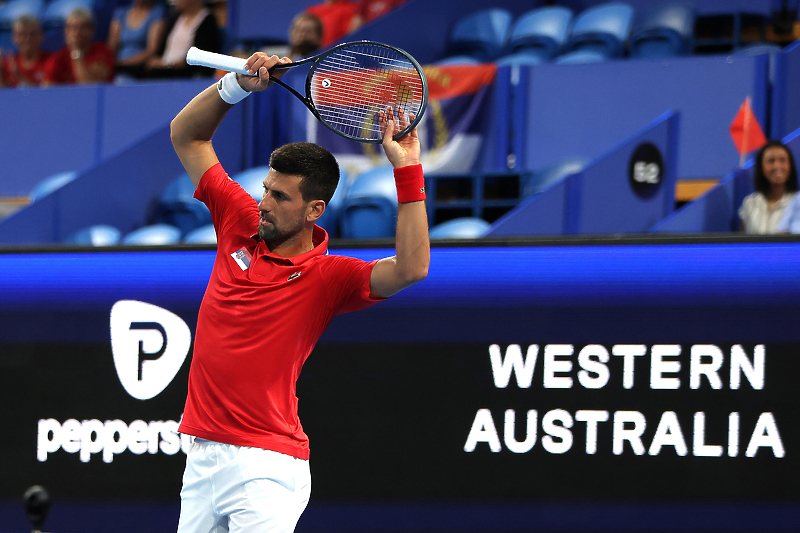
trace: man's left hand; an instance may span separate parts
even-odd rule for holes
[[[420,154],[420,144],[416,127],[398,140],[394,140],[393,136],[408,126],[415,119],[413,114],[406,116],[402,108],[398,106],[396,119],[393,107],[388,107],[379,113],[379,122],[383,138],[382,145],[386,155],[394,168],[419,164]]]

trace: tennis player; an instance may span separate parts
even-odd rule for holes
[[[292,532],[310,497],[309,443],[298,418],[295,385],[304,362],[335,315],[366,308],[427,277],[430,255],[423,176],[419,161],[420,147],[416,129],[395,142],[391,137],[410,122],[400,109],[387,108],[380,116],[384,152],[394,168],[399,203],[396,234],[396,256],[370,262],[327,254],[328,235],[315,223],[324,212],[340,178],[336,160],[326,149],[311,143],[293,143],[273,151],[260,204],[226,175],[212,147],[211,138],[231,106],[252,92],[265,90],[270,83],[269,67],[291,60],[256,52],[244,65],[253,76],[229,74],[194,98],[171,122],[171,137],[176,152],[195,185],[195,196],[210,208],[218,239],[217,255],[199,313],[185,409],[179,431],[195,437],[188,454],[181,495],[180,533],[233,532]]]

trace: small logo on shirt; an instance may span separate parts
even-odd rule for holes
[[[301,272],[296,272],[294,273],[288,277],[287,281],[290,281],[300,276],[301,274]]]
[[[252,254],[244,247],[231,254],[232,257],[237,264],[238,264],[242,271],[246,270],[250,265],[252,258]]]

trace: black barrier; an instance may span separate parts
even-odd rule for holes
[[[453,245],[434,248],[429,279],[371,309],[338,317],[310,357],[299,380],[300,417],[310,438],[315,504],[354,506],[450,505],[470,507],[516,505],[516,515],[583,502],[602,510],[631,505],[632,514],[615,526],[645,527],[648,520],[635,514],[653,506],[701,505],[692,513],[731,520],[720,504],[752,509],[751,520],[778,504],[793,518],[800,514],[800,488],[792,475],[799,468],[800,436],[794,423],[800,342],[800,245],[789,238],[711,242],[707,240],[605,240],[507,242],[481,247]],[[3,427],[1,500],[17,500],[30,485],[43,484],[53,497],[55,514],[60,497],[109,503],[150,499],[176,505],[188,439],[176,433],[184,401],[197,311],[213,261],[214,251],[188,248],[153,251],[108,250],[12,251],[0,254],[0,395]],[[331,251],[369,259],[390,255],[392,250],[375,246]],[[680,529],[690,521],[689,515],[665,529]]]

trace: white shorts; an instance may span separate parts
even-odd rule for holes
[[[269,532],[292,533],[309,500],[311,485],[309,461],[265,449],[224,444],[196,438],[189,449],[181,494],[181,511],[177,533],[214,533],[231,532],[242,533]]]

